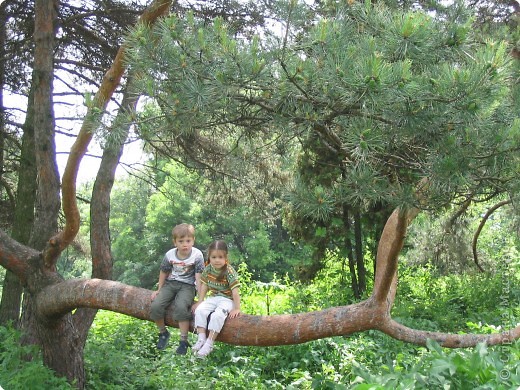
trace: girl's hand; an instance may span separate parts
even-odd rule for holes
[[[157,296],[159,291],[153,291],[151,295],[151,301],[153,301],[156,297]]]
[[[241,312],[239,309],[234,309],[232,310],[231,310],[228,316],[230,318],[235,318],[239,316],[240,316]]]

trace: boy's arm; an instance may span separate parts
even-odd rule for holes
[[[200,288],[198,291],[199,297],[198,295],[198,300],[192,307],[192,312],[194,312],[197,307],[202,303],[208,290],[207,284],[201,283]]]
[[[159,291],[162,287],[163,286],[166,279],[169,274],[170,273],[165,272],[161,270],[160,273],[159,278],[158,287],[157,291]]]
[[[198,298],[199,296],[199,302],[201,299],[201,285],[202,287],[201,278],[201,273],[195,273],[195,283],[197,294]]]
[[[151,300],[153,301],[157,295],[164,284],[169,273],[165,272],[161,270],[159,276],[158,286],[157,290],[152,293]]]

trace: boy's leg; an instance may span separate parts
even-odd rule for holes
[[[179,321],[180,338],[179,345],[176,351],[177,354],[184,355],[187,353],[187,349],[189,346],[188,340],[188,336],[190,325],[190,321]]]
[[[173,298],[175,293],[170,283],[165,283],[154,300],[151,305],[151,312],[150,316],[154,321],[159,331],[159,335],[157,344],[157,348],[161,350],[165,348],[168,342],[170,335],[166,327],[164,319],[166,308],[171,302]]]
[[[192,318],[191,308],[196,292],[195,287],[187,284],[179,283],[181,285],[176,294],[174,302],[173,318],[179,322],[180,338],[179,346],[176,351],[177,354],[185,355],[189,346],[188,341],[188,335],[190,328],[190,321]]]

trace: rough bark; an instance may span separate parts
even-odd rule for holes
[[[54,50],[55,40],[57,5],[54,0],[36,0],[34,4],[35,9],[34,34],[34,62],[32,78],[34,117],[34,150],[37,174],[37,192],[34,224],[29,244],[32,248],[39,249],[45,248],[47,240],[56,232],[60,205],[59,188],[59,177],[56,160],[56,153],[54,136],[55,126],[53,106]],[[32,270],[25,281],[26,291],[23,297],[23,304],[21,322],[21,329],[23,330],[22,343],[27,344],[37,344],[42,346],[44,363],[52,368],[61,375],[67,375],[69,371],[74,369],[66,363],[55,367],[51,366],[52,361],[48,359],[50,354],[46,348],[55,346],[44,341],[48,338],[43,329],[40,320],[33,309],[35,296],[40,288],[55,279],[55,261],[49,263],[48,258],[57,258],[46,255],[32,259],[31,266]],[[49,245],[44,252],[49,252]]]
[[[22,143],[17,188],[16,202],[14,210],[15,215],[11,237],[23,244],[29,244],[34,220],[34,211],[36,199],[36,169],[34,135],[34,108],[33,89],[31,88],[29,95],[28,105],[26,119],[23,128]],[[19,321],[23,287],[18,278],[11,272],[7,270],[3,286],[0,307],[0,324],[5,324],[10,321],[17,326]]]
[[[5,4],[0,6],[0,183],[3,179],[4,165],[4,159],[5,137],[5,110],[4,106],[3,95],[5,80],[5,68],[6,60],[5,62],[6,55],[5,51],[6,33],[6,22],[7,16],[5,13]],[[2,192],[0,187],[0,196]]]
[[[55,31],[56,5],[54,0],[36,0],[35,5],[35,29],[34,36],[35,46],[33,76],[34,94],[34,118],[35,140],[35,151],[37,171],[37,201],[35,222],[31,242],[32,247],[42,249],[51,235],[57,231],[57,224],[60,205],[60,199],[59,195],[60,187],[58,170],[55,156],[56,152],[54,136],[54,129],[55,125],[53,107],[54,41]],[[45,264],[50,270],[54,270],[56,264],[49,263]]]

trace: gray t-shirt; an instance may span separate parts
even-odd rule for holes
[[[204,260],[202,252],[196,248],[192,248],[191,252],[188,258],[180,260],[177,256],[177,248],[173,248],[166,253],[161,264],[161,271],[169,273],[167,280],[173,280],[193,285],[195,284],[195,273],[202,273],[204,266]]]

